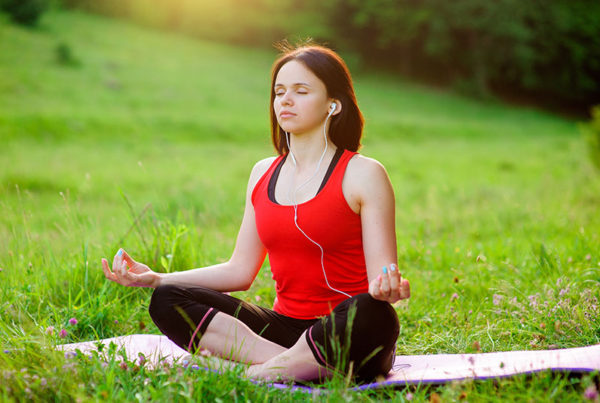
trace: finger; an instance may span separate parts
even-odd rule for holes
[[[109,267],[108,265],[108,261],[104,258],[102,258],[102,269],[106,278],[109,280],[113,281],[117,281],[116,280],[114,273],[111,272]]]
[[[121,262],[121,264],[118,264],[116,268],[115,266],[114,273],[115,275],[119,284],[125,285],[127,282],[125,278],[125,272],[123,268],[124,262]]]
[[[110,278],[111,273],[112,274],[109,267],[108,268],[108,263],[106,259],[104,258],[101,259],[101,264],[103,272],[106,278]]]
[[[387,298],[389,296],[390,292],[390,281],[388,273],[388,269],[385,265],[383,268],[383,275],[381,278],[381,285],[380,287],[382,295]]]
[[[146,287],[148,282],[144,282],[139,274],[133,272],[133,270],[127,270],[127,267],[124,261],[124,274],[123,276],[126,281],[127,282],[123,285],[134,287],[140,287],[138,286]]]
[[[395,264],[390,264],[389,268],[389,272],[390,290],[391,290],[390,295],[391,300],[396,301],[400,298],[400,283],[401,277],[399,273]]]
[[[132,282],[129,270],[126,262],[123,259],[120,269],[121,276],[122,280],[122,284],[126,286],[129,286]]]
[[[402,276],[399,270],[398,271],[398,267],[395,263],[391,263],[393,264],[390,264],[390,275],[392,275],[393,274],[397,279],[399,285],[401,280]]]
[[[119,249],[117,253],[115,255],[113,259],[112,270],[113,272],[117,272],[121,262],[122,258],[122,249]]]
[[[128,266],[131,267],[138,262],[131,258],[125,250],[121,249],[123,258],[127,263]]]
[[[401,292],[401,299],[405,299],[410,298],[410,285],[408,280],[404,279],[402,279],[401,284],[401,288],[400,286]]]
[[[133,273],[129,270],[128,269],[125,260],[123,263],[122,269],[122,273],[123,277],[127,282],[131,282],[134,281],[133,277],[134,277]]]
[[[117,267],[117,254],[115,254],[113,258],[112,265],[112,270],[114,273]]]
[[[123,260],[120,267],[122,276],[125,278],[128,272],[128,268],[127,263]]]
[[[381,297],[381,293],[380,289],[381,283],[381,275],[378,275],[375,279],[370,282],[369,287],[369,293],[373,298],[378,299]]]
[[[132,272],[133,271],[128,271],[126,275],[127,280],[129,281],[128,286],[133,286],[138,287],[140,286],[145,287],[146,283],[142,281],[140,275],[137,274]]]

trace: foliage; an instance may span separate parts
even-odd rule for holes
[[[358,51],[365,63],[383,66],[406,75],[453,86],[459,90],[487,98],[494,93],[521,93],[536,97],[543,105],[573,104],[579,108],[600,99],[600,21],[600,3],[592,0],[560,0],[549,4],[541,0],[523,2],[518,0],[459,0],[455,1],[435,0],[332,0],[325,2],[311,0],[301,3],[290,0],[225,0],[217,2],[198,2],[183,0],[156,0],[151,8],[142,0],[62,0],[65,5],[110,15],[132,19],[147,25],[183,32],[204,38],[243,44],[268,45],[285,37],[312,37]]]
[[[40,17],[47,9],[49,4],[49,0],[0,0],[0,9],[9,14],[12,20],[20,24],[31,26],[36,25]]]
[[[468,78],[479,93],[485,94],[492,89],[505,91],[507,87],[544,96],[557,97],[565,101],[584,103],[597,100],[600,95],[600,27],[600,3],[586,0],[571,1],[563,0],[554,2],[506,0],[491,1],[479,0],[459,0],[450,2],[443,0],[375,0],[366,2],[358,0],[332,0],[329,15],[339,37],[345,39],[347,44],[356,48],[369,60],[376,59],[405,73],[445,82]]]
[[[600,104],[591,109],[591,114],[592,118],[590,122],[582,126],[586,142],[588,147],[589,155],[594,165],[600,170]]]
[[[78,59],[75,56],[71,46],[64,42],[59,42],[54,49],[55,51],[56,60],[59,65],[68,66],[74,67],[79,65],[80,63]]]
[[[235,371],[218,374],[177,367],[149,370],[132,361],[121,367],[117,359],[63,355],[51,349],[55,344],[137,333],[159,333],[146,312],[151,290],[120,287],[105,281],[100,268],[100,257],[111,257],[120,246],[158,271],[179,270],[221,262],[229,258],[239,229],[249,172],[255,161],[270,155],[268,112],[269,69],[274,53],[170,35],[86,13],[59,11],[46,14],[44,33],[3,24],[0,45],[0,271],[0,400],[154,400],[158,401],[237,400],[310,400],[316,397],[256,386]],[[384,163],[395,190],[398,254],[403,274],[412,282],[412,300],[397,307],[401,325],[397,346],[399,355],[571,347],[599,343],[600,223],[600,176],[590,174],[589,165],[581,157],[582,142],[575,122],[542,111],[488,103],[414,85],[380,73],[354,75],[358,98],[367,121],[363,153]],[[578,401],[595,382],[594,376],[543,373],[505,379],[352,393],[334,379],[320,399],[327,401],[435,400],[510,401]],[[274,293],[270,270],[264,265],[250,290],[234,294],[245,300],[271,307]],[[81,68],[64,69],[51,59],[57,43],[62,41],[75,49]]]

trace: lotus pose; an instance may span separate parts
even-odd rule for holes
[[[102,259],[103,274],[110,280],[126,286],[155,287],[149,307],[150,315],[160,331],[181,347],[193,353],[202,348],[219,357],[248,364],[247,374],[256,379],[314,380],[331,376],[337,370],[364,382],[388,373],[392,366],[399,329],[397,314],[391,304],[409,297],[411,287],[398,271],[393,190],[385,169],[379,162],[358,154],[364,121],[356,100],[350,74],[343,60],[333,51],[325,47],[311,45],[284,49],[272,70],[270,113],[272,140],[278,155],[259,161],[252,169],[247,186],[245,210],[234,250],[229,261],[211,266],[167,274],[155,272],[119,248],[110,268],[108,260]],[[239,300],[225,292],[249,289],[265,259],[268,254],[276,291],[274,306],[269,309]]]

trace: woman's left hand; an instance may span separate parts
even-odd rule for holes
[[[391,264],[389,268],[384,266],[382,274],[380,274],[369,283],[369,293],[374,299],[386,301],[392,304],[400,300],[410,298],[410,285],[408,280],[402,278],[395,264]]]

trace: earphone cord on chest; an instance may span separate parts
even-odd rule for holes
[[[297,222],[298,216],[298,205],[296,201],[296,194],[299,190],[310,182],[318,173],[322,162],[328,147],[328,142],[325,129],[328,121],[333,112],[333,109],[327,117],[323,127],[323,131],[325,142],[325,146],[313,175],[307,179],[307,180],[295,189],[294,190],[295,180],[295,175],[292,175],[292,185],[288,193],[288,197],[292,203],[294,210],[294,223],[297,228],[309,241],[317,246],[320,250],[321,254],[320,258],[321,266],[325,281],[328,287],[332,290],[351,298],[351,295],[348,294],[331,286],[327,277],[324,266],[324,250],[322,246],[306,234],[300,227]],[[288,132],[285,132],[288,147],[294,166],[294,174],[297,167],[295,158],[291,149]]]

